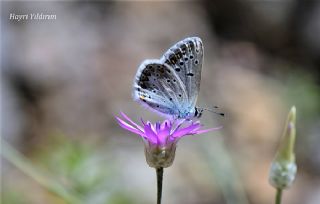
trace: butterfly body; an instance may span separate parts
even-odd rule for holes
[[[195,107],[200,86],[202,61],[203,61],[203,47],[201,39],[197,37],[190,37],[179,42],[174,45],[159,59],[146,60],[141,63],[136,74],[133,87],[133,95],[134,99],[140,102],[158,113],[176,118],[181,118],[190,119],[194,117],[199,117],[203,113],[201,109]]]

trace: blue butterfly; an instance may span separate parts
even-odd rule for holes
[[[133,87],[133,96],[136,101],[140,102],[160,114],[177,118],[191,119],[195,117],[200,117],[204,109],[196,107],[196,103],[200,86],[202,64],[203,62],[203,45],[201,39],[197,37],[189,37],[177,43],[164,53],[161,59],[149,59],[142,62],[137,71]]]

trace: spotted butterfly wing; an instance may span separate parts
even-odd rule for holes
[[[195,107],[200,87],[201,76],[201,72],[203,60],[203,45],[201,39],[197,37],[190,37],[192,38],[187,38],[179,42],[172,47],[166,52],[162,58],[162,62],[163,61],[174,69],[181,80],[182,81],[188,95],[188,102],[191,107]]]
[[[200,38],[194,37],[190,38],[187,38],[177,43],[168,50],[160,60],[145,60],[140,66],[135,77],[133,95],[135,99],[158,113],[171,116],[178,118],[188,118],[193,116],[195,111],[195,106],[200,85],[202,60],[203,56],[203,48]]]

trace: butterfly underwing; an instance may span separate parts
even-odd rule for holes
[[[175,118],[186,118],[201,117],[202,109],[196,107],[196,103],[200,87],[201,75],[201,71],[203,60],[203,45],[201,39],[197,37],[190,37],[180,41],[167,50],[160,59],[148,59],[142,62],[137,71],[134,82],[133,89],[133,96],[135,100],[150,108],[159,114]]]

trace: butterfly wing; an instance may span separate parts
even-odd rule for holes
[[[189,109],[189,111],[193,111],[194,107],[195,107],[200,87],[201,76],[201,72],[203,60],[203,45],[201,39],[197,37],[189,37],[177,43],[173,46],[165,53],[161,59],[163,63],[173,68],[174,71],[178,76],[182,82],[183,86],[187,93],[188,102],[182,103],[186,106],[181,109]]]
[[[172,116],[179,116],[181,109],[181,104],[188,103],[188,96],[187,92],[184,88],[183,83],[173,68],[159,60],[145,60],[140,66],[135,77],[133,95],[134,99],[159,113]]]

